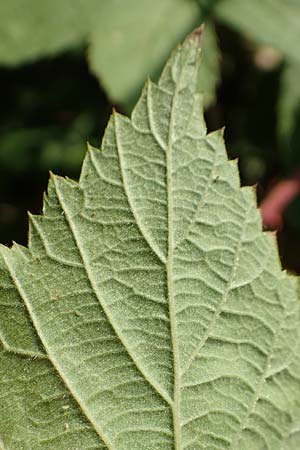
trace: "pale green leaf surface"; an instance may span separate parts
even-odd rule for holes
[[[72,449],[93,450],[102,450],[106,448],[101,442],[98,435],[91,428],[85,417],[81,412],[63,383],[59,378],[53,366],[45,359],[35,359],[22,357],[13,353],[7,352],[1,349],[0,354],[1,373],[0,384],[0,425],[1,431],[0,448],[4,450],[68,450]]]
[[[246,33],[254,39],[261,43],[273,46],[284,53],[284,55],[300,62],[300,55],[298,42],[300,38],[300,4],[299,0],[253,0],[249,1],[233,0],[221,0],[215,2],[214,9],[215,13],[218,18],[232,26],[242,33]]]
[[[20,298],[18,293],[6,269],[1,256],[0,257],[0,284],[1,288],[0,309],[0,341],[4,348],[10,351],[33,357],[46,357],[37,335],[32,327],[24,305]]]
[[[171,56],[157,85],[148,81],[130,120],[115,113],[107,128],[101,150],[88,149],[79,183],[57,177],[51,177],[42,217],[31,216],[29,251],[16,245],[11,249],[2,246],[4,290],[0,293],[2,306],[24,304],[23,317],[15,322],[16,335],[0,321],[2,345],[0,355],[0,437],[5,448],[11,450],[103,449],[108,450],[264,450],[295,449],[293,434],[299,424],[300,410],[299,308],[295,281],[281,271],[274,236],[262,233],[260,217],[252,188],[240,188],[236,162],[228,162],[221,131],[207,135],[202,113],[202,97],[197,94],[200,32],[196,32]],[[34,358],[25,352],[37,345],[42,357]],[[23,327],[28,337],[24,346],[19,338]]]
[[[285,440],[281,449],[282,450],[298,450],[300,447],[300,432],[299,428],[295,428],[291,433],[289,437]]]
[[[46,450],[51,449],[68,450],[75,448],[87,450],[100,450],[104,448],[95,432],[91,428],[55,371],[53,365],[49,362],[23,303],[1,259],[0,277],[1,281],[0,318],[0,450]],[[78,438],[80,442],[76,448]],[[20,252],[20,258],[24,257]]]

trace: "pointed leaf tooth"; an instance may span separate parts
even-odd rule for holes
[[[137,129],[140,133],[146,133],[146,134],[151,132],[149,121],[148,106],[147,102],[148,96],[149,85],[151,82],[149,77],[143,89],[136,105],[133,110],[131,115],[131,119],[133,127]]]

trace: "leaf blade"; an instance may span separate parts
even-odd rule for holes
[[[200,30],[196,30],[172,55],[157,85],[149,82],[144,90],[130,121],[115,113],[106,131],[101,151],[89,148],[79,183],[53,176],[50,182],[42,218],[31,217],[29,251],[16,246],[11,250],[1,247],[1,254],[49,359],[35,363],[49,365],[78,414],[79,420],[97,447],[113,450],[200,450],[207,448],[239,450],[280,449],[296,427],[300,404],[293,392],[299,392],[299,310],[295,282],[282,272],[273,237],[263,233],[252,188],[241,188],[236,163],[228,161],[221,131],[207,134],[202,114],[202,99],[197,93],[199,61]],[[9,444],[11,432],[16,426],[10,412],[9,423],[0,424],[0,434],[5,446]],[[85,449],[85,441],[79,438],[78,445]],[[10,411],[10,399],[3,409]],[[33,443],[26,435],[25,445]],[[58,432],[56,444],[62,439]],[[50,441],[49,449],[56,448]]]

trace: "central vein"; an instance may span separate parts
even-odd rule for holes
[[[171,337],[173,349],[174,384],[173,420],[174,432],[174,446],[175,450],[182,450],[182,443],[180,413],[180,398],[181,394],[180,381],[180,368],[179,351],[176,321],[175,303],[173,281],[173,261],[174,239],[173,216],[173,212],[172,165],[172,139],[174,124],[174,106],[178,91],[178,84],[173,98],[170,119],[168,142],[166,153],[166,169],[167,187],[168,221],[168,246],[167,269],[167,281],[169,308]]]

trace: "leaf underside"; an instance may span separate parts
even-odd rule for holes
[[[30,216],[29,249],[16,245],[11,249],[1,246],[0,273],[0,445],[6,450],[202,450],[207,449],[262,450],[299,449],[300,402],[299,315],[296,280],[282,272],[273,235],[263,233],[253,188],[241,188],[236,161],[228,161],[221,130],[207,135],[202,112],[202,97],[197,94],[201,30],[196,30],[172,55],[157,84],[147,82],[130,120],[116,113],[111,118],[100,150],[89,147],[79,183],[55,176],[51,177],[42,216]]]

